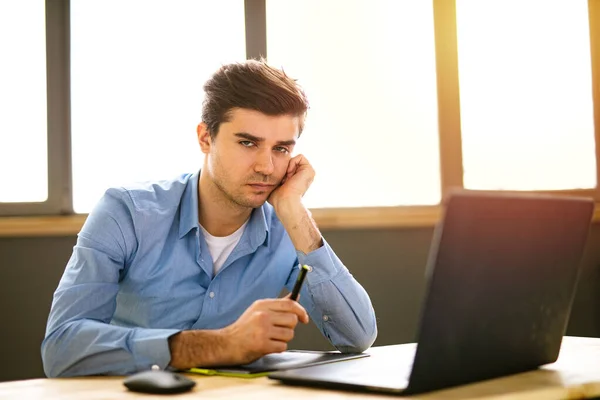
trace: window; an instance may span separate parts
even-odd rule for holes
[[[459,0],[456,2],[461,116],[463,150],[464,186],[473,189],[556,190],[595,188],[597,182],[594,131],[588,2],[584,0]]]
[[[194,0],[71,0],[72,118],[73,204],[75,212],[88,212],[101,196],[106,188],[143,180],[172,178],[182,173],[193,172],[201,167],[203,159],[196,137],[196,126],[201,121],[202,84],[221,64],[245,59],[244,0],[225,0],[206,2]]]
[[[221,64],[265,54],[270,64],[282,68],[305,88],[311,104],[305,130],[295,150],[308,156],[318,174],[304,201],[330,226],[378,226],[393,226],[406,220],[427,224],[437,219],[439,199],[452,187],[492,190],[558,191],[600,198],[600,89],[600,2],[591,0],[224,0],[33,0],[0,2],[0,50],[5,57],[0,65],[0,180],[0,215],[19,215],[88,213],[107,188],[137,181],[169,178],[199,169],[204,161],[194,132],[201,118],[202,84]],[[327,208],[356,208],[330,212]]]
[[[45,4],[43,0],[29,1],[0,2],[0,51],[2,55],[0,66],[0,163],[0,202],[44,202],[48,197],[47,115]]]
[[[432,2],[419,0],[401,1],[373,0],[366,1],[330,0],[266,0],[267,31],[267,53],[270,64],[282,68],[305,88],[311,105],[307,118],[305,131],[299,141],[296,153],[303,152],[315,167],[317,176],[306,196],[306,204],[311,207],[347,207],[437,204],[440,199],[440,186],[434,41]]]

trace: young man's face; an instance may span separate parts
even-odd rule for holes
[[[227,199],[240,206],[254,208],[261,206],[268,198],[272,191],[278,186],[285,175],[292,152],[299,133],[300,117],[288,115],[268,116],[257,111],[242,109],[235,109],[231,111],[229,122],[222,123],[214,140],[205,134],[203,141],[202,128],[199,126],[199,138],[202,150],[206,154],[205,165],[210,178]]]

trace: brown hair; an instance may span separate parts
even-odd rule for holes
[[[221,123],[228,122],[231,110],[235,108],[250,109],[272,116],[285,115],[300,116],[300,134],[303,130],[305,117],[309,106],[307,98],[302,88],[282,70],[269,66],[266,61],[262,60],[247,60],[241,63],[235,63],[224,65],[214,73],[212,77],[204,84],[205,97],[202,108],[202,121],[207,124],[211,138],[215,139]]]

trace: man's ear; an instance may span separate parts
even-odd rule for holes
[[[201,150],[204,154],[208,154],[210,152],[210,148],[212,144],[212,140],[210,134],[207,124],[202,121],[197,127],[197,136],[198,140]]]

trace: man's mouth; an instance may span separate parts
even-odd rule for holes
[[[249,186],[256,189],[267,190],[274,188],[275,186],[274,184],[256,183],[250,183]]]

